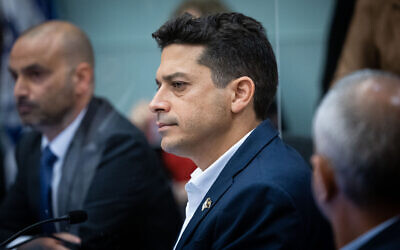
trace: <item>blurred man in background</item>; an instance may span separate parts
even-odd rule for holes
[[[94,57],[92,47],[86,35],[78,28],[70,23],[59,21],[53,21],[36,26],[22,34],[15,43],[10,55],[9,68],[15,82],[14,93],[22,122],[34,129],[22,137],[16,150],[18,169],[17,179],[0,208],[0,239],[3,240],[21,228],[40,220],[61,216],[72,210],[82,209],[88,212],[89,220],[79,226],[70,226],[66,224],[48,224],[32,234],[45,233],[68,232],[57,236],[81,245],[85,249],[128,249],[133,245],[140,249],[167,249],[171,248],[179,230],[180,223],[179,214],[170,190],[154,155],[141,132],[118,113],[114,109],[106,100],[94,97]],[[55,247],[63,242],[50,238],[37,238],[26,245],[32,246]]]
[[[348,250],[353,249],[400,249],[400,192],[400,153],[400,77],[379,71],[363,70],[350,75],[342,79],[332,88],[319,107],[314,120],[314,139],[316,152],[312,158],[314,168],[313,183],[315,198],[321,209],[332,223],[337,247]]]

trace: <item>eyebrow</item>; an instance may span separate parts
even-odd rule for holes
[[[22,69],[23,72],[27,72],[35,70],[44,70],[46,69],[42,66],[36,63],[35,64],[29,65],[23,68]],[[14,73],[17,71],[13,69],[13,68],[9,66],[8,69],[10,73]]]
[[[29,65],[23,68],[22,71],[26,71],[39,70],[39,69],[42,70],[46,69],[42,66],[36,63],[35,64]]]
[[[169,81],[173,81],[171,80],[177,77],[187,77],[187,74],[186,74],[182,72],[175,72],[175,73],[161,77],[164,79],[162,80]]]

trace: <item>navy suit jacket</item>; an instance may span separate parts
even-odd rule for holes
[[[383,250],[400,249],[400,220],[396,220],[398,221],[393,224],[385,229],[377,235],[364,244],[360,249],[361,250]]]
[[[278,136],[278,132],[272,127],[268,121],[264,121],[254,130],[231,158],[206,195],[190,221],[177,245],[177,249],[303,249],[310,250],[314,249],[323,250],[334,248],[331,229],[322,217],[315,205],[312,197],[310,183],[311,170],[297,152],[284,144]],[[208,205],[203,205],[208,199]]]

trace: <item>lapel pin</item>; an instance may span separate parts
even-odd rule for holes
[[[210,198],[207,198],[203,204],[202,207],[201,211],[204,211],[202,210],[207,209],[211,207],[212,202]]]

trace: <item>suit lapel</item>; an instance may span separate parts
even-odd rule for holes
[[[62,177],[60,183],[60,187],[58,190],[58,209],[59,215],[65,214],[71,210],[82,209],[84,201],[96,169],[99,164],[101,156],[101,147],[95,138],[97,134],[96,121],[96,117],[98,117],[98,101],[94,98],[89,105],[87,112],[70,145],[66,155],[62,169]],[[67,230],[65,223],[61,228]]]
[[[268,121],[264,121],[254,130],[239,148],[228,162],[212,186],[203,199],[182,235],[177,245],[176,249],[181,249],[191,237],[195,230],[208,213],[209,213],[225,193],[232,185],[234,177],[244,169],[245,169],[255,156],[275,138],[278,134]],[[202,209],[204,204],[208,199],[212,201],[209,207]]]

